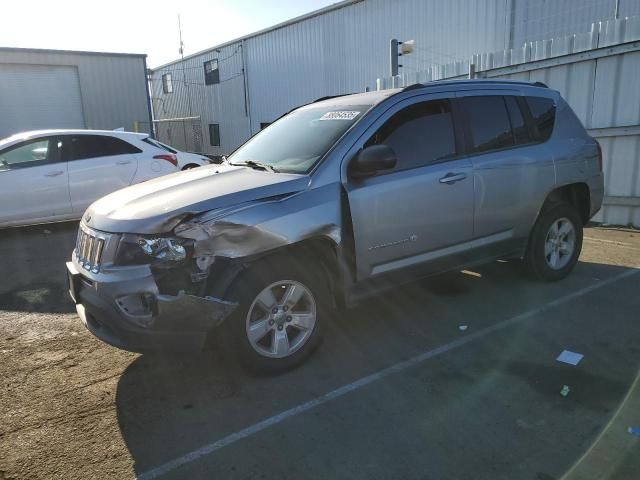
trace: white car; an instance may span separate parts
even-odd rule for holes
[[[96,200],[116,190],[179,170],[176,156],[151,142],[147,134],[119,131],[73,130],[43,130],[22,133],[0,140],[0,228],[5,227],[79,219],[90,204]]]
[[[149,142],[177,156],[178,166],[181,170],[186,170],[213,163],[209,158],[199,154],[186,152],[178,150],[157,140],[148,137],[145,141]]]

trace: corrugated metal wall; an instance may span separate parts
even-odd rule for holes
[[[603,208],[593,220],[611,224],[640,226],[640,89],[638,81],[640,77],[640,16],[594,24],[588,32],[529,43],[518,49],[473,55],[471,60],[479,66],[479,73],[482,77],[542,82],[559,91],[571,106],[591,134],[598,139],[603,148],[605,179],[605,200]],[[421,81],[459,77],[468,71],[468,62],[445,65],[433,65],[419,74],[405,75],[396,81],[401,86]],[[377,80],[382,89],[391,86],[393,79],[384,78]]]
[[[203,146],[203,152],[218,155],[228,153],[248,138],[248,117],[245,113],[245,85],[243,73],[242,48],[241,41],[208,53],[187,59],[182,63],[173,64],[153,72],[151,78],[152,85],[151,96],[155,119],[179,118],[197,116],[201,117]],[[213,59],[218,59],[220,84],[205,85],[204,72],[204,62]],[[209,129],[208,124],[219,123],[221,144],[219,147],[210,145]],[[163,94],[162,74],[171,74],[173,93]],[[171,138],[161,138],[161,140],[171,142]]]
[[[245,37],[244,41],[234,42],[187,58],[184,62],[187,86],[182,79],[181,62],[177,62],[155,69],[152,81],[155,118],[201,116],[205,153],[228,154],[260,128],[260,123],[272,121],[290,109],[323,96],[375,89],[374,79],[388,73],[389,39],[416,40],[416,51],[411,55],[402,57],[403,73],[410,74],[423,70],[426,64],[446,64],[456,61],[464,62],[475,52],[519,48],[527,40],[535,40],[587,29],[592,22],[614,17],[616,0],[349,0],[276,28]],[[220,58],[221,85],[204,86],[203,62],[212,58]],[[619,15],[640,14],[640,3],[636,0],[619,0]],[[208,146],[208,126],[211,122],[220,124],[221,147]],[[161,75],[167,72],[173,73],[174,94],[162,94]],[[248,90],[244,90],[241,43],[243,43]],[[245,101],[250,107],[245,113]]]
[[[424,62],[439,62],[466,58],[480,47],[484,49],[505,48],[505,0],[443,1],[403,0],[366,0],[269,32],[247,39],[250,94],[253,132],[260,122],[271,121],[290,109],[322,96],[364,91],[366,87],[374,89],[373,79],[389,69],[389,42],[392,37],[402,40],[415,39],[417,47],[415,55],[402,58],[405,70],[416,70]]]
[[[0,48],[0,64],[59,65],[76,67],[78,71],[85,127],[93,129],[112,129],[123,127],[128,130],[133,130],[135,121],[148,123],[150,118],[145,67],[145,57],[141,55],[129,55],[38,50],[24,49],[8,49]]]
[[[618,18],[640,15],[640,1],[636,0],[508,0],[513,6],[514,10],[513,15],[512,43],[508,48],[520,47],[523,43],[563,36],[571,32],[580,32],[589,30],[592,23],[599,21],[613,20],[616,10],[616,3],[618,3]]]
[[[85,122],[82,105],[78,68],[73,66],[0,63],[0,123],[0,139],[23,131],[55,127],[60,128],[84,128]]]

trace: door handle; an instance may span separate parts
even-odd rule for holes
[[[451,184],[465,179],[467,175],[464,173],[455,173],[449,172],[443,177],[439,179],[439,182],[445,184]]]
[[[116,162],[117,165],[126,165],[131,163],[131,160],[121,160]]]
[[[43,174],[47,177],[55,177],[63,174],[65,172],[63,171],[54,171]]]

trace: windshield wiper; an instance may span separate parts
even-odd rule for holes
[[[238,163],[230,163],[230,165],[241,166],[247,166],[251,168],[265,170],[274,173],[278,173],[278,170],[271,165],[251,160],[247,161]]]

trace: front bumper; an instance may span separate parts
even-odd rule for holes
[[[80,318],[87,329],[102,341],[122,349],[142,353],[156,351],[192,351],[202,349],[209,333],[234,311],[237,304],[210,297],[203,298],[182,293],[176,296],[160,294],[149,266],[120,267],[98,273],[87,271],[78,264],[74,254],[72,261],[66,263],[69,283],[69,292]]]

